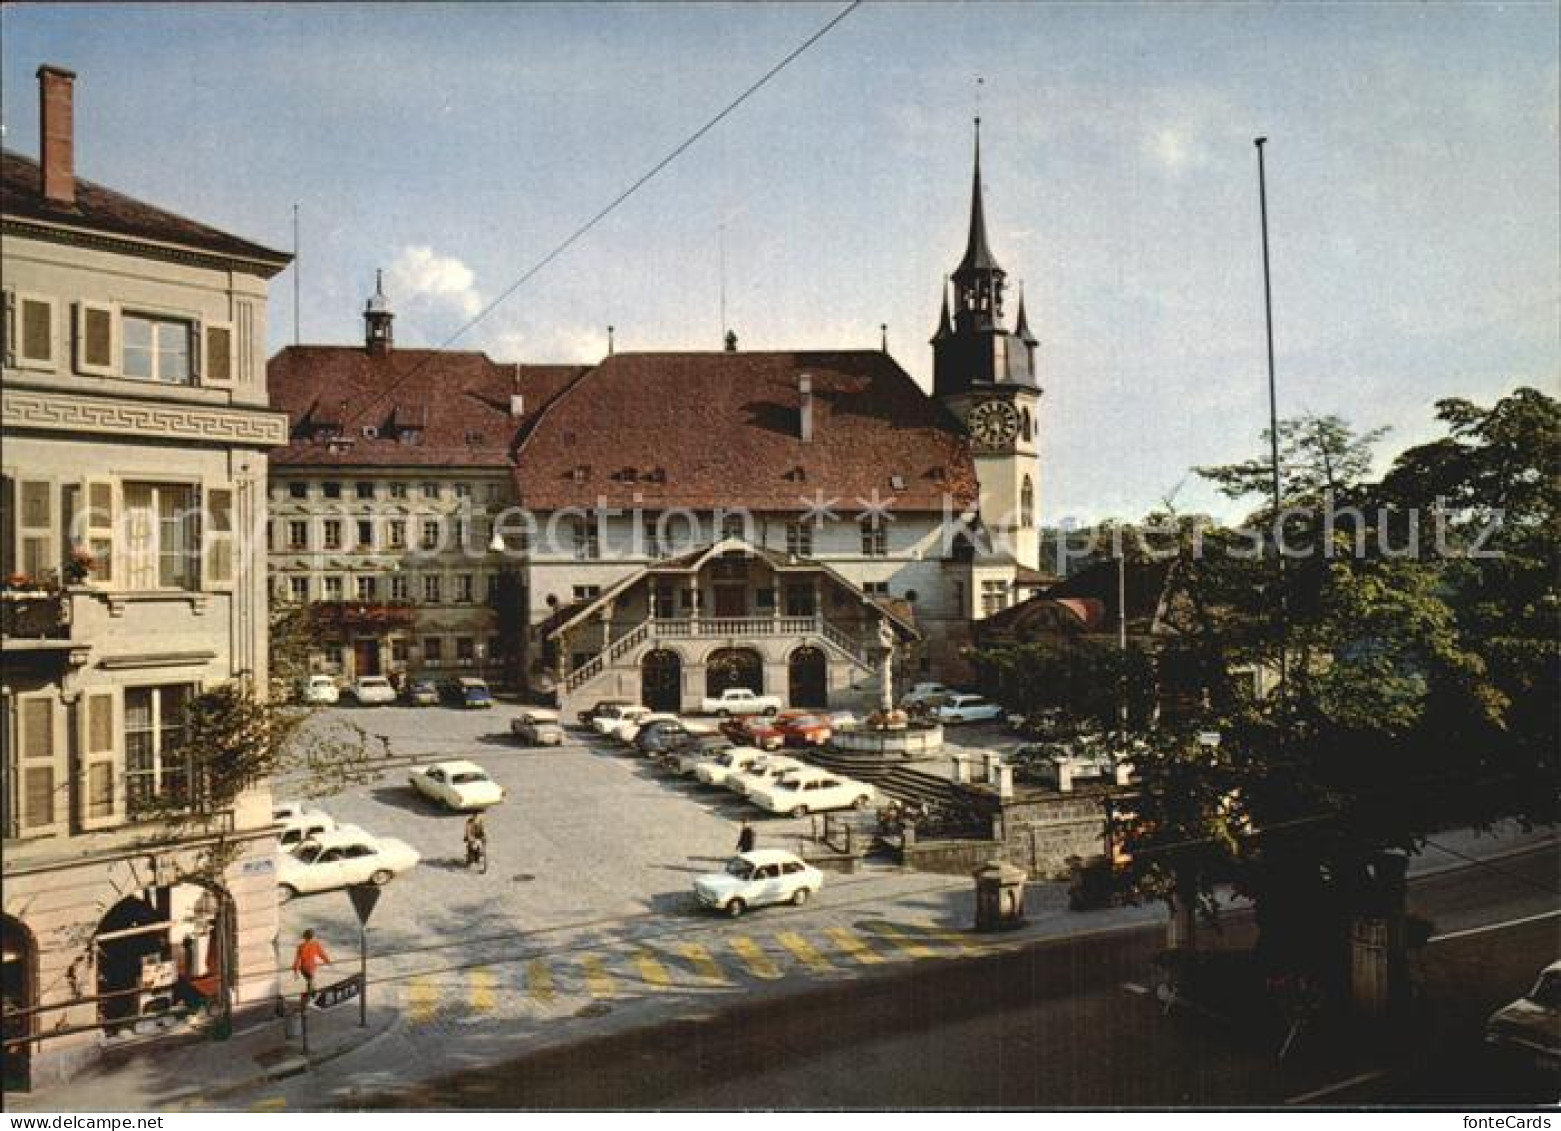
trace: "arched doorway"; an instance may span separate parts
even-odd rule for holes
[[[99,1016],[110,1036],[123,1024],[129,1024],[143,1012],[141,996],[134,992],[143,985],[143,972],[160,964],[173,962],[169,939],[167,915],[142,898],[128,895],[112,907],[100,922],[95,938],[97,950],[97,992],[102,998],[99,1003]]]
[[[32,1035],[39,1027],[31,1010],[36,1007],[36,943],[31,932],[20,921],[6,915],[0,917],[0,949],[3,953],[3,1040],[7,1042]],[[6,1044],[4,1055],[4,1088],[8,1091],[22,1091],[31,1088],[30,1069],[32,1046]]]
[[[745,688],[757,694],[763,694],[763,667],[762,660],[758,653],[750,649],[736,648],[722,648],[711,653],[706,662],[706,695],[713,698],[732,688]]]
[[[100,1019],[108,1036],[133,1023],[138,1017],[171,1009],[182,992],[193,990],[216,1002],[225,1019],[237,971],[236,916],[231,895],[222,888],[203,882],[190,881],[146,890],[118,901],[101,920],[94,937]]]
[[[819,648],[804,645],[793,652],[788,661],[789,704],[795,708],[823,709],[828,706],[827,672],[826,656]]]
[[[649,651],[641,661],[642,687],[642,703],[651,710],[677,712],[681,706],[681,658],[677,652],[663,648]]]

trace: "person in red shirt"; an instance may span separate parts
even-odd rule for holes
[[[314,978],[319,966],[331,964],[331,960],[320,942],[315,939],[313,929],[306,929],[296,950],[292,969],[295,976],[302,976],[305,981],[305,996],[314,992]]]

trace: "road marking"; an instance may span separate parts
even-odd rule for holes
[[[496,996],[495,992],[496,976],[490,967],[480,967],[471,971],[469,1001],[472,1010],[480,1012],[492,1012],[496,1006]]]
[[[880,964],[889,961],[884,956],[871,949],[853,932],[844,928],[824,928],[824,933],[840,951],[862,965]]]
[[[1286,1105],[1300,1105],[1386,1076],[1389,1072],[1384,1069],[1366,1072],[1342,1081],[1299,1095],[1288,1098],[1282,1102]]]
[[[646,984],[659,989],[669,988],[672,984],[672,978],[666,966],[650,950],[643,950],[636,954],[635,962],[642,979]]]
[[[919,942],[897,925],[891,923],[883,922],[874,924],[866,930],[887,942],[912,959],[936,957],[936,952]]]
[[[773,980],[781,978],[783,974],[761,947],[750,938],[743,936],[733,936],[729,941],[731,946],[748,970],[756,977],[767,980]]]
[[[591,997],[598,1000],[612,998],[616,991],[616,983],[599,955],[585,954],[579,960],[584,973],[587,990]]]
[[[694,971],[705,983],[710,985],[727,986],[732,984],[705,946],[692,942],[678,943],[675,949],[692,966]]]
[[[248,1110],[252,1112],[282,1111],[288,1106],[285,1097],[270,1097],[257,1101],[249,1106]]]
[[[529,997],[543,1005],[553,1002],[555,990],[551,970],[544,959],[534,958],[528,963],[526,980]]]
[[[1550,911],[1497,923],[1440,934],[1429,938],[1428,943],[1436,943],[1495,931],[1561,916],[1561,910]]]
[[[409,986],[409,1018],[412,1023],[424,1023],[433,1018],[439,995],[439,988],[426,976],[417,976],[412,979]]]
[[[777,934],[776,939],[781,945],[811,970],[821,973],[831,972],[836,968],[805,938],[796,932],[784,931]]]
[[[961,931],[945,928],[926,927],[916,929],[918,934],[930,941],[939,942],[964,952],[973,954],[986,952],[990,947],[969,937]]]

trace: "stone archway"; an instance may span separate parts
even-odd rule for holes
[[[32,933],[21,921],[4,914],[0,919],[0,948],[3,952],[3,1040],[7,1043],[4,1050],[4,1087],[6,1091],[25,1091],[31,1088],[32,1044],[10,1045],[9,1041],[30,1036],[39,1030],[36,1015],[31,1012],[37,1005],[37,945]]]
[[[712,698],[720,696],[724,691],[734,688],[745,688],[757,694],[763,694],[763,660],[758,652],[747,648],[721,648],[712,652],[706,660],[706,695]]]
[[[675,712],[681,708],[682,658],[675,650],[659,648],[646,653],[641,662],[642,703],[651,710]]]
[[[172,1007],[179,992],[193,990],[217,1003],[224,1025],[237,975],[236,912],[231,894],[214,883],[188,878],[177,884],[149,889],[121,899],[102,917],[94,936],[100,1021],[110,1035],[147,1013],[160,1013]]]
[[[792,708],[825,709],[828,705],[827,660],[822,650],[812,646],[802,646],[793,651],[788,659],[788,703]]]

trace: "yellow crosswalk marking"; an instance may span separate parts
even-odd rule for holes
[[[917,929],[919,934],[930,941],[937,942],[966,953],[981,953],[988,949],[985,945],[964,933],[953,929],[929,927]]]
[[[593,999],[613,998],[616,990],[615,982],[602,960],[600,956],[587,954],[581,956],[579,961],[584,972],[587,991]]]
[[[796,932],[784,931],[777,934],[777,941],[807,967],[816,972],[829,972],[835,968],[806,938]]]
[[[702,981],[710,985],[731,985],[730,981],[705,946],[699,943],[685,942],[677,944],[675,949],[690,965]]]
[[[474,1011],[491,1012],[495,1008],[496,1002],[495,986],[497,980],[494,971],[487,967],[481,967],[471,971],[470,982],[470,1006]]]
[[[642,980],[648,985],[659,989],[671,987],[672,983],[671,976],[666,966],[648,949],[635,954],[635,962]]]
[[[871,949],[853,932],[844,928],[825,928],[824,933],[840,951],[858,963],[863,965],[878,964],[888,961],[884,956]]]
[[[415,1023],[426,1022],[433,1017],[438,1000],[439,992],[438,988],[431,979],[424,975],[411,979],[408,992],[408,1009],[409,1019]]]
[[[767,980],[775,980],[783,975],[768,955],[754,940],[745,936],[734,936],[729,940],[732,948],[737,954],[747,969],[756,977]]]
[[[526,980],[529,997],[542,1004],[552,1003],[555,995],[552,972],[544,959],[534,958],[528,963]]]
[[[262,1112],[286,1110],[287,1104],[285,1097],[270,1097],[258,1101],[250,1105],[248,1110],[254,1112]]]
[[[896,924],[883,922],[874,924],[871,928],[871,932],[912,959],[916,959],[934,957],[936,953]]]

